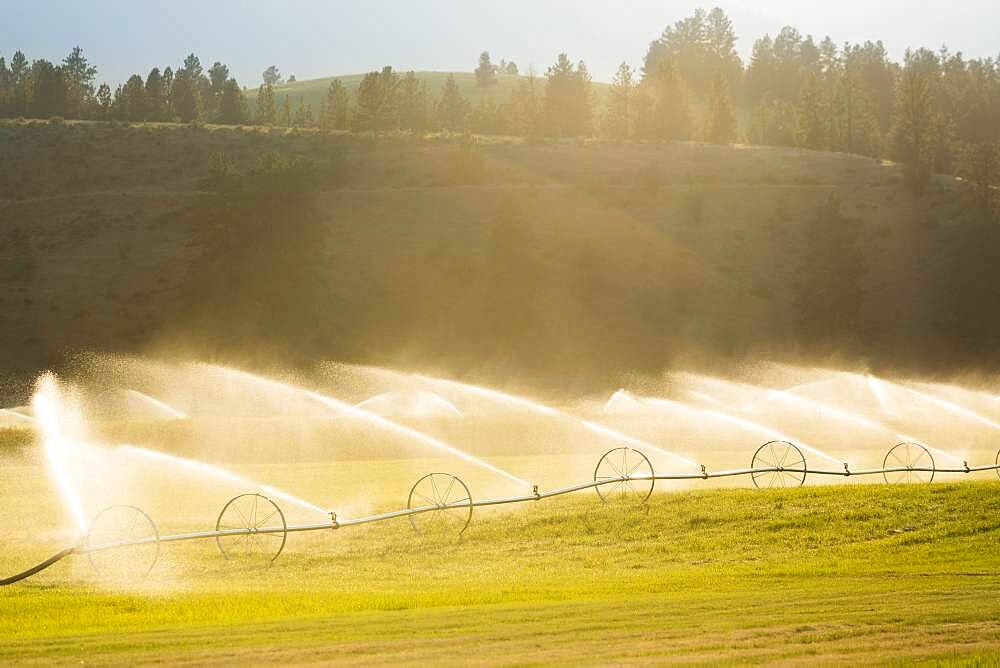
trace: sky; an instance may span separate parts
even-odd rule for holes
[[[99,69],[99,80],[117,84],[136,71],[145,75],[153,67],[178,66],[186,54],[195,52],[206,67],[216,60],[226,63],[242,85],[256,86],[265,67],[274,63],[284,75],[294,74],[299,80],[368,71],[390,63],[397,69],[472,71],[480,52],[487,49],[496,61],[507,58],[525,69],[530,64],[541,74],[561,51],[587,64],[595,80],[607,81],[622,60],[638,67],[648,46],[669,24],[692,13],[695,7],[720,5],[734,21],[740,54],[747,60],[754,40],[765,33],[773,34],[786,24],[819,38],[829,35],[838,43],[882,39],[895,59],[908,47],[948,45],[970,57],[1000,56],[1000,1],[996,0],[834,0],[733,0],[701,3],[665,0],[363,0],[290,0],[282,3],[253,0],[96,0],[90,3],[67,0],[0,0],[0,55],[8,57],[19,48],[29,57],[59,61],[77,44]]]

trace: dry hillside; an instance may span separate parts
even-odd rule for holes
[[[788,358],[827,357],[926,372],[943,372],[960,349],[942,320],[941,289],[955,269],[945,261],[970,208],[964,183],[938,176],[929,194],[915,199],[904,187],[899,166],[853,156],[788,149],[673,144],[527,143],[492,139],[464,149],[459,138],[367,137],[220,127],[14,122],[0,125],[0,368],[26,372],[60,364],[74,349],[133,350],[164,347],[223,357],[336,358],[466,371],[500,369],[548,384],[613,383],[617,372],[659,369],[680,358],[695,365],[754,354]],[[253,315],[253,288],[233,283],[226,294],[201,290],[191,282],[191,262],[214,263],[225,273],[225,258],[206,258],[199,231],[220,153],[234,172],[247,172],[263,152],[309,157],[319,165],[323,268],[307,301],[289,298],[290,313]],[[835,221],[850,221],[864,271],[843,281],[860,282],[859,319],[846,330],[818,341],[802,330],[796,296],[809,277],[818,217],[833,206]],[[266,258],[256,270],[270,281]]]

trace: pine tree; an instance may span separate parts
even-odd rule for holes
[[[646,79],[655,97],[653,109],[652,132],[655,137],[666,140],[678,140],[689,139],[691,135],[691,121],[688,108],[687,91],[671,61],[664,59]]]
[[[162,86],[165,111],[165,118],[169,117],[171,113],[170,102],[172,89],[174,81],[174,71],[168,66],[163,70],[162,77]]]
[[[346,130],[348,126],[348,93],[343,83],[338,79],[333,79],[328,89],[322,125],[325,130]]]
[[[111,117],[116,120],[121,121],[127,121],[127,104],[123,92],[123,86],[120,85],[115,88],[111,105]]]
[[[258,94],[256,100],[256,110],[254,116],[254,120],[255,124],[269,127],[274,125],[277,119],[277,110],[272,85],[269,83],[265,83],[258,88]]]
[[[285,94],[282,105],[280,110],[277,124],[282,127],[292,127],[293,119],[289,96]]]
[[[814,72],[808,72],[805,77],[797,110],[797,129],[798,145],[803,147],[817,150],[827,148],[827,116],[825,112],[818,78]]]
[[[199,120],[202,114],[201,98],[198,88],[198,81],[189,70],[183,69],[176,72],[171,90],[171,105],[174,115],[182,122],[188,122]]]
[[[38,118],[48,118],[54,116],[63,116],[66,112],[66,89],[62,70],[46,60],[37,60],[32,63],[30,75],[32,86],[29,109],[30,114]]]
[[[453,132],[465,130],[465,122],[468,111],[468,103],[462,96],[453,75],[449,75],[443,87],[437,110],[437,117],[439,126],[444,129]]]
[[[76,118],[82,117],[91,103],[94,92],[93,82],[97,72],[97,68],[89,64],[80,47],[76,45],[64,60],[60,68],[63,74],[66,91],[65,96],[66,116]]]
[[[638,139],[647,140],[657,138],[656,127],[655,103],[648,86],[640,85],[636,86],[636,91],[631,104],[633,121],[633,136]]]
[[[933,88],[937,63],[936,55],[924,49],[913,52],[909,50],[905,53],[904,66],[897,85],[895,119],[893,130],[893,141],[896,158],[904,164],[906,179],[911,189],[918,195],[925,190],[931,176],[936,146],[936,132],[938,124],[934,107],[934,92]]]
[[[492,98],[481,98],[476,106],[471,111],[468,118],[468,124],[470,131],[477,134],[490,135],[496,135],[503,134],[505,122],[498,107]]]
[[[507,116],[506,125],[513,134],[525,137],[534,135],[537,129],[539,110],[539,105],[534,76],[529,76],[528,81],[521,81],[511,93],[510,98],[505,108]]]
[[[192,80],[199,80],[203,75],[203,70],[199,59],[193,52],[184,59],[182,70],[187,73]]]
[[[28,113],[28,109],[30,93],[29,88],[30,70],[26,56],[19,50],[12,55],[10,63],[10,76],[13,92],[11,106],[11,116],[19,116]]]
[[[875,112],[875,104],[852,58],[848,59],[839,73],[833,104],[834,112],[834,146],[837,150],[876,157],[881,154],[881,141],[878,122]]]
[[[357,107],[353,122],[357,130],[374,132],[377,136],[379,132],[398,128],[398,117],[397,94],[399,78],[390,66],[386,66],[380,71],[369,72],[361,81],[357,94]]]
[[[486,50],[480,54],[478,67],[474,71],[476,78],[477,86],[482,87],[487,87],[496,84],[496,69],[490,59],[490,55]]]
[[[798,119],[796,107],[782,100],[766,96],[754,109],[751,115],[748,130],[748,138],[753,144],[772,146],[796,146],[798,139]]]
[[[112,93],[109,86],[103,82],[98,88],[95,97],[96,112],[95,117],[101,120],[110,120],[112,117]]]
[[[268,85],[272,87],[282,83],[282,77],[278,68],[274,65],[270,65],[262,74],[262,78],[264,85]]]
[[[313,116],[311,106],[307,106],[304,101],[304,96],[300,95],[298,104],[293,117],[293,125],[296,127],[307,127],[311,125]]]
[[[605,114],[605,124],[608,135],[613,139],[622,140],[628,139],[632,134],[634,123],[632,104],[636,89],[632,69],[627,63],[622,62],[619,67],[608,91],[607,108]]]
[[[163,78],[159,69],[154,67],[147,76],[145,84],[145,93],[146,115],[147,120],[156,121],[161,121],[166,120],[165,98],[163,87]]]
[[[134,122],[141,122],[146,120],[146,104],[144,83],[142,79],[139,75],[135,74],[128,79],[122,90],[122,102],[125,108],[124,114],[127,121]]]
[[[401,80],[398,93],[399,123],[401,128],[415,132],[424,132],[427,128],[429,111],[428,107],[429,101],[429,93],[425,83],[419,81],[414,72],[410,71]]]
[[[10,72],[6,64],[4,57],[0,56],[0,117],[8,117],[10,112],[10,107],[13,97],[13,86]]]
[[[964,178],[974,184],[977,196],[980,216],[983,221],[993,221],[994,217],[998,210],[996,204],[998,199],[997,186],[1000,182],[1000,143],[984,141],[965,145],[960,156],[958,173]]]
[[[245,121],[245,112],[244,114],[245,103],[242,91],[238,83],[234,78],[230,78],[224,85],[219,104],[219,123],[234,125],[241,124]]]
[[[581,61],[575,68],[564,52],[558,56],[556,63],[546,71],[546,83],[542,107],[542,113],[545,129],[549,135],[559,137],[576,137],[588,134],[591,117],[591,80],[585,64]]]
[[[220,114],[220,109],[221,99],[227,82],[229,78],[229,68],[220,62],[216,61],[211,67],[208,72],[208,88],[207,93],[204,97],[205,115],[212,120]]]
[[[706,141],[718,144],[726,144],[732,142],[736,135],[736,121],[730,96],[727,78],[724,73],[718,72],[713,81],[711,92],[707,101],[706,121],[704,133]]]

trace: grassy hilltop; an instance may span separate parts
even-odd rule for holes
[[[25,372],[56,365],[77,349],[135,351],[162,344],[190,353],[252,360],[345,359],[465,373],[499,371],[565,389],[580,383],[611,385],[619,373],[660,369],[672,362],[707,364],[732,355],[862,362],[903,371],[950,372],[972,358],[983,369],[995,353],[984,312],[953,297],[997,287],[988,277],[998,265],[957,253],[975,198],[966,183],[937,176],[928,194],[915,198],[904,185],[901,166],[856,156],[794,149],[673,143],[526,142],[493,138],[468,147],[451,137],[372,137],[238,127],[15,122],[0,125],[4,170],[0,184],[4,252],[0,257],[0,366]],[[309,158],[316,165],[319,193],[304,213],[296,195],[278,193],[272,218],[262,222],[267,241],[251,239],[236,220],[222,246],[206,246],[205,234],[218,216],[218,164],[231,173],[246,174],[263,154]],[[818,237],[829,231],[849,230],[855,237],[839,247],[855,265],[816,255]],[[257,246],[238,286],[230,246],[244,242]],[[804,333],[801,288],[817,283],[808,305],[824,331]],[[855,323],[822,316],[856,304]],[[312,257],[308,270],[287,286],[288,271],[306,270],[295,257]],[[968,273],[968,290],[957,291],[953,277]],[[266,308],[262,299],[280,289],[282,298]],[[199,277],[214,270],[214,293]]]
[[[448,77],[453,75],[463,97],[474,106],[484,99],[491,99],[497,104],[506,103],[513,91],[524,81],[528,81],[528,77],[523,75],[496,74],[496,84],[486,87],[477,86],[475,73],[467,72],[454,72],[416,71],[415,75],[419,81],[426,84],[434,99],[439,99],[441,91]],[[277,100],[281,102],[286,95],[294,110],[300,100],[317,111],[326,98],[330,83],[335,79],[339,79],[345,86],[352,101],[356,100],[357,90],[365,74],[352,74],[282,84],[274,87],[274,93]],[[608,84],[593,82],[592,88],[594,99],[595,109],[602,109]],[[252,110],[256,102],[258,88],[247,88],[246,95],[248,105]],[[535,79],[540,93],[544,84],[544,79],[540,77]]]
[[[859,485],[766,491],[739,489],[654,494],[648,511],[603,505],[590,493],[518,507],[509,512],[478,511],[461,541],[441,536],[415,536],[405,520],[340,531],[290,535],[286,552],[269,568],[226,563],[211,542],[166,544],[151,579],[130,587],[101,585],[82,557],[63,562],[38,577],[4,591],[0,601],[0,660],[63,663],[84,655],[93,663],[288,661],[478,663],[581,663],[616,661],[756,662],[806,660],[811,662],[998,661],[996,638],[1000,630],[1000,577],[997,573],[998,505],[995,481],[908,487]],[[5,466],[1,523],[8,537],[25,537],[60,520],[52,504],[17,504],[21,494],[40,493],[46,478],[37,466]],[[296,493],[328,495],[330,476],[344,476],[343,464],[298,467]],[[14,571],[62,544],[47,532],[49,546],[22,548],[10,543],[0,557],[2,572]],[[217,490],[199,516],[182,521],[175,502],[162,532],[208,525],[226,490]],[[372,492],[397,488],[389,467],[360,462],[348,475],[363,478]],[[294,466],[249,473],[287,479]]]

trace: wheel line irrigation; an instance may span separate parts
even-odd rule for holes
[[[60,560],[74,554],[92,555],[99,552],[156,544],[156,550],[149,550],[153,562],[136,564],[135,572],[147,573],[155,562],[161,543],[215,539],[224,556],[231,557],[223,542],[233,538],[232,546],[243,537],[245,544],[265,546],[260,537],[273,537],[277,542],[269,549],[275,551],[265,562],[272,563],[284,548],[288,533],[339,529],[407,517],[416,531],[421,532],[416,517],[429,513],[448,513],[451,520],[442,524],[460,537],[468,526],[474,508],[538,501],[594,488],[602,501],[632,500],[643,504],[650,496],[656,481],[709,479],[750,475],[756,487],[802,486],[807,475],[844,477],[882,475],[887,482],[931,482],[936,473],[968,474],[984,471],[1000,472],[1000,451],[994,464],[971,467],[965,464],[960,468],[938,468],[926,446],[915,442],[899,443],[890,448],[881,468],[851,471],[846,465],[840,470],[810,468],[799,445],[785,440],[767,442],[755,451],[750,468],[713,471],[656,473],[647,456],[627,444],[606,452],[599,460],[592,480],[565,487],[543,491],[534,485],[530,494],[489,499],[474,499],[467,485],[456,476],[445,473],[429,474],[419,479],[411,489],[405,509],[350,519],[340,519],[335,511],[325,511],[330,519],[320,523],[288,525],[278,503],[271,496],[278,497],[273,488],[236,495],[224,506],[213,530],[161,535],[149,515],[135,506],[112,506],[97,515],[95,522],[113,509],[120,509],[133,517],[129,532],[120,540],[109,539],[94,543],[95,524],[90,525],[80,542],[21,572],[0,580],[0,586],[13,584],[39,573]],[[248,519],[244,513],[226,514],[238,500],[252,498],[255,510],[259,505],[269,512],[263,520],[254,513]],[[150,526],[147,538],[134,539],[131,534],[137,520]],[[263,546],[259,553],[266,557],[272,553]]]

